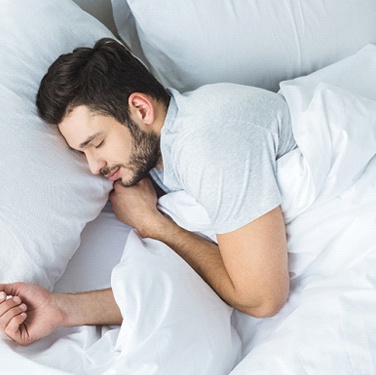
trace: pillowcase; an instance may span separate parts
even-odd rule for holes
[[[376,2],[372,0],[293,1],[288,0],[238,1],[217,0],[195,1],[155,0],[151,2],[146,0],[112,0],[115,22],[121,37],[126,41],[134,22],[136,26],[143,54],[162,83],[182,91],[194,89],[204,84],[218,82],[230,82],[250,85],[277,91],[280,81],[307,74],[341,59],[355,52],[368,43],[376,42]],[[133,22],[125,22],[125,16],[128,20],[133,17]]]
[[[115,22],[115,26],[122,40],[134,54],[142,60],[144,64],[150,68],[144,55],[142,49],[135,24],[135,20],[133,16],[130,8],[125,0],[113,1],[112,2],[113,17]]]
[[[1,48],[0,61],[0,165],[1,171],[0,184],[1,188],[0,201],[0,283],[19,281],[32,282],[51,289],[64,270],[68,261],[80,244],[80,234],[86,224],[97,216],[108,199],[108,193],[112,187],[109,182],[90,173],[85,160],[69,151],[57,128],[43,124],[37,115],[35,99],[40,82],[52,62],[60,55],[71,51],[78,46],[92,46],[98,38],[113,36],[103,25],[72,2],[67,0],[54,1],[40,0],[36,2],[3,0],[1,6],[0,41]]]

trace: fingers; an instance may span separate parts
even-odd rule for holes
[[[26,304],[22,303],[21,297],[15,296],[8,299],[5,292],[0,292],[0,329],[10,337],[14,334],[19,330],[19,326],[24,322],[27,316],[26,312],[27,308]]]
[[[0,284],[0,291],[3,291],[5,294],[10,295],[16,295],[18,294],[17,291],[21,284],[22,283],[12,283],[10,284]]]
[[[11,319],[4,332],[10,337],[15,340],[16,340],[16,337],[14,335],[19,331],[20,327],[25,321],[27,317],[27,314],[24,312],[20,313],[22,314],[17,315],[13,318]]]

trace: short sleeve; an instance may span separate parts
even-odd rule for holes
[[[234,132],[232,127],[222,132],[220,137],[209,132],[198,135],[191,150],[190,155],[182,153],[179,169],[186,171],[181,176],[183,185],[187,193],[193,196],[207,211],[211,220],[216,234],[227,233],[238,229],[270,211],[281,204],[281,197],[276,177],[276,152],[278,145],[278,134],[268,129],[243,123],[245,124],[237,124],[238,132]]]

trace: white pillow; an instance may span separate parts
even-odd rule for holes
[[[135,21],[130,8],[125,0],[111,0],[112,2],[113,16],[118,33],[122,40],[130,49],[134,54],[138,57],[147,65],[147,61],[143,53],[135,24]]]
[[[67,0],[53,1],[49,0],[27,1],[2,0],[1,7],[0,40],[1,49],[0,58],[0,167],[1,171],[0,184],[1,188],[0,201],[0,283],[19,281],[34,282],[51,289],[64,270],[68,261],[79,246],[81,232],[87,223],[95,218],[106,203],[111,185],[107,180],[91,175],[84,159],[69,151],[57,128],[45,125],[38,117],[35,106],[35,97],[41,80],[50,65],[60,54],[70,52],[77,46],[92,45],[99,38],[113,36],[103,25],[72,2]]]
[[[179,1],[173,0],[112,0],[115,21],[120,35],[126,40],[135,21],[143,53],[162,83],[182,91],[190,90],[207,83],[220,82],[231,82],[261,87],[277,91],[279,81],[307,74],[350,55],[368,43],[376,42],[376,2],[372,0],[332,0],[328,1],[254,0],[241,1],[213,0],[200,1],[194,0]],[[124,22],[124,13],[128,20],[133,16],[133,22]]]

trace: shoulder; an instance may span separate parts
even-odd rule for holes
[[[231,83],[217,83],[213,84],[204,85],[194,90],[179,94],[177,96],[188,101],[195,102],[205,99],[209,104],[238,99],[241,100],[253,101],[257,102],[264,101],[268,101],[283,102],[283,96],[277,93],[264,89],[252,86],[243,85]]]
[[[200,100],[204,98],[210,102],[215,102],[233,100],[237,99],[240,100],[254,101],[258,103],[265,101],[274,102],[278,107],[278,103],[284,105],[284,99],[282,95],[259,87],[230,83],[216,83],[204,85],[192,91],[190,91],[180,94],[183,97],[188,98],[191,100]]]
[[[202,86],[196,90],[177,95],[176,102],[182,115],[189,117],[192,126],[210,122],[228,123],[233,124],[244,121],[258,125],[264,126],[268,126],[277,118],[281,118],[285,116],[288,109],[287,103],[281,94],[255,87],[229,83],[216,83]]]
[[[200,160],[210,160],[214,165],[225,157],[228,164],[230,157],[246,150],[258,149],[262,145],[267,134],[273,134],[273,138],[277,137],[279,124],[277,112],[283,111],[285,103],[281,95],[266,90],[248,86],[226,83],[220,83],[203,86],[193,91],[181,94],[175,92],[174,97],[177,108],[177,114],[172,131],[174,142],[173,149],[178,152],[180,161],[190,162],[195,159]]]

